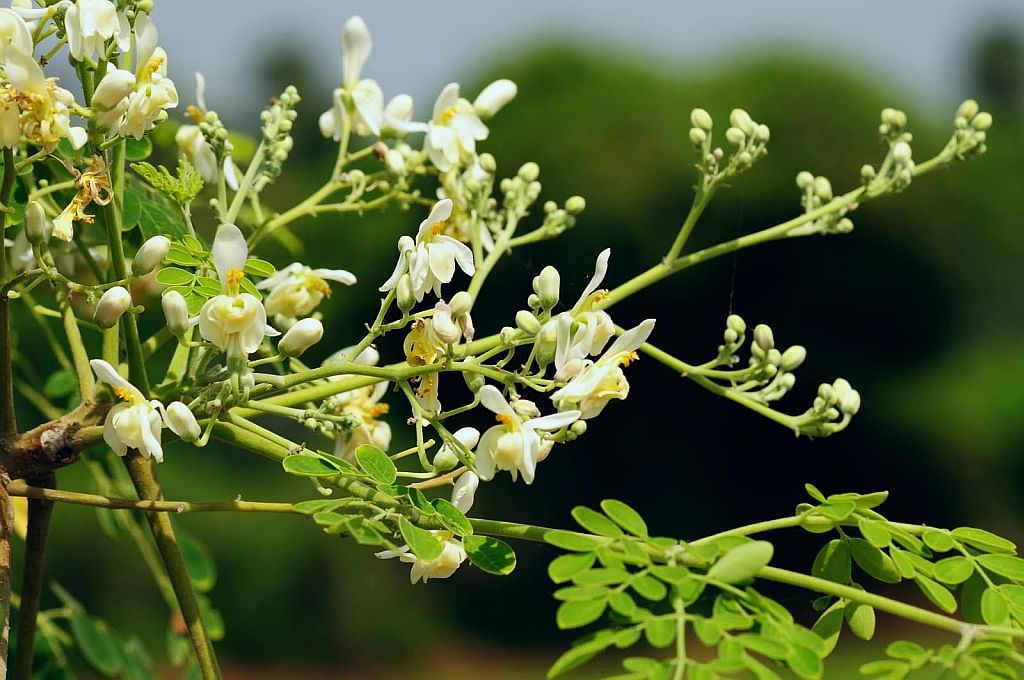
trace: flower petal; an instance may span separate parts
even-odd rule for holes
[[[116,388],[127,391],[136,399],[144,401],[145,399],[140,390],[119,374],[117,370],[107,361],[100,359],[92,359],[90,363],[91,368],[99,380],[106,383],[113,388]]]
[[[608,262],[610,255],[610,248],[605,248],[598,256],[595,268],[595,273],[580,297],[573,309],[577,310],[584,302],[601,284],[607,272]]]
[[[439,122],[443,117],[444,112],[450,107],[455,105],[459,98],[459,83],[448,83],[442,90],[436,100],[433,109],[432,122]]]
[[[478,393],[482,404],[489,410],[498,415],[504,415],[518,421],[517,415],[501,392],[494,385],[484,385]],[[493,428],[487,432],[490,433]]]
[[[570,410],[528,420],[523,423],[523,427],[527,429],[556,430],[571,424],[580,418],[581,412],[577,410]]]
[[[241,231],[234,224],[221,224],[218,229],[211,250],[212,257],[223,288],[227,290],[227,276],[229,271],[233,269],[244,270],[248,250],[245,238]]]
[[[625,332],[616,339],[611,346],[605,353],[604,356],[613,357],[619,354],[631,352],[636,350],[645,342],[652,332],[655,325],[655,319],[646,319],[635,327]]]

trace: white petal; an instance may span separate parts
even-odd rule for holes
[[[147,68],[157,46],[158,38],[158,33],[155,25],[147,14],[143,13],[138,13],[135,24],[137,64],[136,69],[136,75],[140,75],[141,71]]]
[[[300,263],[296,262],[278,270],[275,274],[255,285],[259,289],[271,289],[284,282],[294,274],[302,271],[307,268]]]
[[[444,243],[446,247],[450,249],[461,270],[468,275],[472,276],[475,272],[475,267],[473,253],[467,245],[449,236],[441,235],[435,238],[435,243],[439,244]]]
[[[607,271],[608,262],[610,255],[610,249],[607,248],[598,255],[595,268],[595,273],[580,297],[573,309],[578,309],[583,303],[599,286],[602,283]]]
[[[515,421],[519,421],[517,415],[501,392],[494,385],[484,385],[479,392],[481,403],[495,414],[507,416],[511,418]]]
[[[117,370],[107,361],[100,359],[92,359],[90,363],[91,368],[99,380],[106,383],[112,387],[127,391],[134,397],[139,400],[145,400],[145,398],[139,390],[127,380],[119,374]]]
[[[78,126],[69,128],[68,139],[73,149],[76,150],[81,149],[88,142],[88,134],[86,129]]]
[[[205,98],[205,92],[206,86],[205,79],[202,73],[197,71],[195,74],[196,98],[197,106],[203,111],[207,111],[207,106]]]
[[[612,357],[618,354],[632,352],[639,348],[647,339],[650,335],[655,325],[655,319],[647,319],[632,329],[626,331],[616,339],[609,349],[605,352],[605,356]]]
[[[436,224],[449,219],[451,215],[453,205],[451,199],[446,198],[437,202],[432,208],[430,213],[426,219],[421,222],[417,234],[417,241],[422,242]]]
[[[234,224],[222,224],[218,229],[211,250],[212,257],[222,285],[226,290],[228,272],[233,269],[243,270],[248,252],[245,238],[241,231]]]
[[[523,422],[523,427],[527,429],[556,430],[571,424],[580,418],[581,413],[577,410],[571,410],[540,417]]]
[[[449,83],[443,88],[435,102],[433,112],[432,121],[437,122],[441,119],[444,112],[458,101],[459,95],[459,87],[458,83]]]
[[[324,279],[339,282],[348,285],[354,285],[357,281],[356,276],[347,270],[333,269],[327,269],[319,268],[312,270],[312,273]]]
[[[6,51],[6,68],[8,80],[19,90],[47,97],[47,87],[43,70],[31,55],[15,48],[13,44]]]
[[[359,81],[361,72],[372,50],[372,38],[365,23],[361,17],[353,16],[347,20],[342,31],[341,42],[343,69],[343,83],[349,88]]]
[[[440,242],[441,237],[438,237],[434,243],[427,245],[427,250],[431,272],[436,280],[446,284],[452,280],[456,266],[455,261],[454,251],[444,243]]]
[[[506,79],[501,79],[493,82],[484,88],[472,104],[479,115],[488,117],[494,115],[517,95],[517,86],[513,81]]]
[[[499,438],[504,432],[505,428],[501,426],[496,426],[487,430],[482,437],[477,452],[475,462],[476,471],[480,479],[486,481],[493,479],[495,471],[495,463],[492,452]]]
[[[477,474],[470,471],[463,474],[454,485],[451,498],[451,501],[461,512],[466,513],[471,509],[480,480]]]
[[[384,121],[384,111],[383,92],[375,81],[367,79],[359,82],[352,92],[352,98],[357,112],[372,134],[376,136],[380,135],[380,128]]]

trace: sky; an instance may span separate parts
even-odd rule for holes
[[[192,72],[200,69],[206,75],[212,107],[218,108],[216,88],[231,87],[231,99],[256,108],[274,93],[256,91],[258,65],[265,50],[287,45],[300,50],[324,75],[324,89],[329,90],[340,77],[339,31],[348,15],[362,15],[374,37],[374,52],[363,74],[379,81],[388,97],[403,91],[422,99],[416,113],[425,114],[434,95],[448,81],[470,78],[505,55],[517,54],[555,39],[581,43],[595,49],[649,57],[661,65],[695,71],[768,47],[782,46],[818,58],[854,63],[929,105],[950,107],[971,94],[966,89],[963,61],[973,35],[992,26],[1011,27],[1024,37],[1024,0],[732,0],[709,2],[658,0],[628,3],[617,0],[521,0],[500,3],[462,0],[401,1],[255,0],[157,0],[154,15],[182,100],[193,102]]]

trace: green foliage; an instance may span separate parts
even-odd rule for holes
[[[396,466],[386,454],[379,449],[370,445],[362,445],[357,448],[355,454],[358,465],[365,472],[376,482],[380,484],[392,484],[396,481],[397,470]]]
[[[203,187],[203,179],[198,170],[185,158],[181,156],[178,163],[176,176],[171,174],[169,170],[163,166],[155,167],[148,162],[132,163],[130,167],[153,188],[162,193],[179,205],[184,206],[189,205],[198,195]]]

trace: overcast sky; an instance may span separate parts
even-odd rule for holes
[[[833,59],[853,61],[929,104],[951,106],[966,96],[962,59],[973,36],[991,26],[1011,27],[1024,36],[1024,0],[655,0],[627,3],[620,0],[525,0],[501,2],[450,0],[386,2],[379,0],[157,0],[154,16],[184,103],[193,101],[192,71],[203,70],[211,92],[231,86],[236,97],[257,106],[273,93],[255,91],[255,74],[263,51],[283,44],[296,48],[323,72],[327,89],[340,77],[338,34],[347,16],[361,14],[374,36],[374,52],[364,74],[379,80],[387,96],[406,91],[420,98],[417,115],[425,114],[434,95],[445,82],[466,78],[504,54],[518,53],[557,37],[566,37],[601,49],[645,55],[669,65],[679,64],[692,71],[767,46],[784,46]]]

